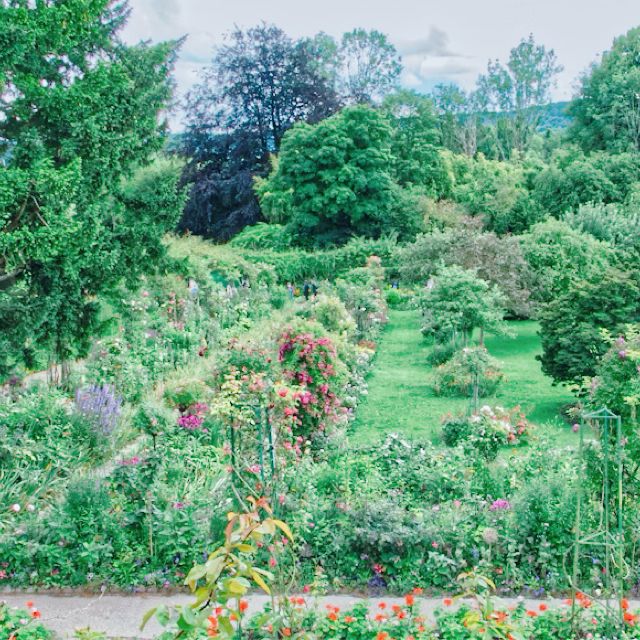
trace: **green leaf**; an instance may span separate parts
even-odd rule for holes
[[[142,631],[150,619],[153,617],[157,610],[157,607],[154,607],[146,612],[143,617],[142,621],[139,628]]]

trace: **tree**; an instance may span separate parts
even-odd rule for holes
[[[589,72],[583,77],[580,93],[570,106],[569,110],[574,119],[570,132],[573,138],[587,151],[601,149],[615,152],[640,150],[640,27],[629,30],[626,34],[615,39],[611,50],[604,53],[599,64],[594,63]]]
[[[434,287],[425,289],[420,301],[424,317],[423,333],[433,335],[438,342],[452,341],[457,342],[461,339],[467,344],[475,329],[480,329],[479,345],[483,347],[485,331],[507,334],[507,328],[504,322],[505,308],[505,297],[495,285],[491,285],[477,276],[475,272],[454,265],[449,267],[442,267],[436,272]]]
[[[406,245],[399,252],[399,270],[402,281],[414,284],[424,284],[442,265],[449,266],[456,265],[466,270],[474,272],[477,276],[491,285],[498,287],[505,297],[504,305],[510,314],[526,318],[531,312],[530,290],[532,276],[530,268],[523,255],[518,238],[511,236],[499,237],[493,233],[481,232],[469,227],[462,227],[419,236],[413,244]]]
[[[176,223],[168,214],[143,230],[145,218],[136,218],[127,207],[131,204],[120,190],[122,179],[162,146],[165,127],[158,116],[169,107],[172,94],[171,72],[178,42],[125,46],[116,37],[129,15],[126,2],[71,0],[43,3],[10,2],[0,6],[0,126],[3,164],[0,168],[0,324],[3,340],[0,369],[22,359],[29,364],[39,351],[49,351],[59,362],[85,350],[97,322],[99,305],[96,297],[116,284],[124,276],[134,278],[140,271],[154,267],[145,260],[123,259],[133,245],[143,255],[160,255],[162,234]],[[137,215],[155,216],[158,212],[139,209]]]
[[[283,135],[297,121],[317,122],[339,109],[340,102],[335,86],[335,73],[331,56],[331,38],[322,34],[313,39],[294,41],[276,26],[262,24],[244,31],[237,29],[230,34],[226,43],[217,50],[201,84],[194,88],[187,98],[188,127],[183,141],[182,153],[189,158],[183,182],[191,186],[191,196],[180,225],[184,229],[225,240],[245,226],[259,221],[260,211],[252,188],[253,176],[267,174],[269,154],[278,152]]]
[[[386,97],[382,104],[382,110],[390,121],[393,128],[391,142],[392,153],[394,157],[394,171],[396,179],[401,186],[416,186],[429,196],[438,197],[446,194],[450,188],[449,176],[439,151],[440,141],[436,115],[432,101],[412,91],[402,90]]]
[[[388,40],[386,35],[376,30],[368,31],[361,28],[357,28],[343,35],[339,52],[343,66],[342,77],[342,91],[348,102],[355,103],[372,103],[379,100],[396,87],[402,68],[400,58],[395,48]]]
[[[616,261],[611,245],[597,240],[592,236],[571,227],[564,222],[552,219],[535,225],[528,232],[519,237],[525,257],[533,272],[532,297],[538,301],[549,301],[556,297],[571,293],[576,284],[583,280],[596,281],[603,272]]]
[[[397,187],[391,172],[393,161],[391,150],[392,129],[382,114],[366,106],[356,106],[348,108],[316,125],[298,124],[285,135],[280,154],[269,177],[257,183],[257,191],[264,214],[272,222],[287,224],[296,242],[305,245],[322,244],[333,241],[344,241],[354,234],[373,237],[394,229],[393,220],[397,203]]]
[[[489,61],[486,74],[479,77],[477,92],[479,103],[484,108],[501,114],[496,123],[496,139],[502,159],[509,158],[512,150],[524,151],[537,127],[541,113],[539,107],[548,102],[555,77],[563,68],[558,64],[554,51],[536,44],[532,34],[526,39],[522,39],[518,45],[511,50],[508,62],[505,66],[497,60]]]
[[[607,330],[615,335],[624,332],[624,325],[638,322],[640,318],[640,289],[638,275],[610,268],[600,272],[597,279],[578,282],[568,291],[550,301],[540,314],[540,331],[543,353],[540,357],[543,371],[557,382],[581,383],[584,376],[594,376],[599,358],[606,352],[608,345],[602,330]]]
[[[476,92],[466,92],[454,84],[438,84],[435,88],[431,96],[440,115],[439,122],[441,133],[441,139],[444,146],[455,153],[463,153],[471,157],[475,155],[478,148],[478,131],[481,126]]]

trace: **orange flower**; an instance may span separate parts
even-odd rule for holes
[[[538,615],[536,611],[531,610],[527,610],[525,614],[531,617],[535,617]]]
[[[41,617],[41,613],[36,609],[35,609],[31,612],[31,616],[35,619],[39,618]]]
[[[493,619],[499,622],[503,622],[508,618],[508,614],[506,612],[502,611],[494,611],[491,616]]]
[[[414,596],[411,594],[407,594],[405,597],[405,602],[407,606],[413,606],[415,601]]]
[[[376,640],[387,640],[389,637],[388,633],[383,631],[380,631],[376,636]]]
[[[344,622],[348,624],[354,622],[355,620],[355,618],[351,616],[348,615],[344,617]]]
[[[210,637],[217,637],[219,634],[218,630],[212,627],[208,627],[207,631],[207,635]]]
[[[286,637],[290,637],[292,633],[291,629],[287,627],[286,627],[282,629],[282,635]]]
[[[296,604],[300,606],[302,606],[306,604],[306,601],[304,597],[298,597],[295,601]]]
[[[450,607],[453,603],[453,600],[450,598],[444,598],[443,600],[443,604],[448,607],[449,605]]]
[[[620,605],[622,609],[622,610],[627,611],[629,608],[629,603],[628,599],[622,597]]]
[[[34,602],[30,600],[26,602],[26,607],[30,609],[34,607]]]
[[[338,618],[337,613],[334,611],[330,611],[332,612],[328,613],[327,617],[329,620],[336,621]]]
[[[632,625],[634,624],[636,620],[636,616],[631,613],[627,611],[625,611],[623,616],[625,621]]]
[[[387,618],[386,614],[378,613],[374,618],[376,622],[381,622],[386,620]]]
[[[423,632],[425,631],[425,627],[423,625],[419,625],[417,628],[418,632],[422,633]]]
[[[415,587],[412,591],[413,594],[415,595],[419,595],[423,594],[424,591],[425,590],[419,587]]]
[[[539,608],[540,611],[546,611],[548,608],[547,604],[543,603],[540,603],[538,608]]]
[[[403,608],[399,605],[396,604],[392,605],[392,611],[396,614],[398,614],[402,609]]]
[[[384,602],[380,602],[379,604],[378,602],[378,608],[381,609],[385,609],[387,606],[388,605]]]
[[[244,600],[240,600],[239,605],[239,609],[241,612],[245,612],[247,609],[249,605],[248,601]]]
[[[236,612],[232,612],[229,616],[229,619],[232,621],[236,621],[238,620],[238,616],[234,613]]]

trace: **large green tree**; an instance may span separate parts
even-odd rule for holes
[[[440,152],[440,137],[437,118],[433,104],[431,100],[412,91],[402,90],[386,97],[382,104],[382,108],[392,125],[392,148],[396,180],[403,186],[414,186],[433,197],[441,197],[450,190],[450,179]]]
[[[129,14],[127,3],[108,0],[53,0],[35,3],[14,0],[0,3],[0,152],[3,158],[0,179],[0,368],[24,359],[28,362],[34,353],[45,349],[61,361],[86,349],[98,315],[97,296],[126,276],[130,277],[152,266],[144,257],[158,255],[162,232],[174,224],[175,210],[164,219],[157,211],[139,207],[133,216],[121,181],[163,145],[164,124],[161,117],[172,97],[171,71],[178,42],[125,46],[117,37]]]
[[[343,93],[348,102],[363,103],[371,103],[379,100],[396,87],[402,68],[401,61],[396,49],[384,33],[374,30],[368,31],[360,27],[344,34],[340,45],[339,54],[342,65],[341,84]]]
[[[589,73],[584,76],[579,96],[575,99],[569,110],[575,119],[570,132],[585,150],[603,149],[613,151],[640,151],[640,26],[630,30],[624,35],[616,38],[610,51],[604,53],[600,62],[593,65]]]
[[[551,89],[556,75],[562,70],[553,50],[549,50],[535,42],[532,34],[511,50],[506,66],[497,60],[489,61],[486,74],[480,76],[476,93],[479,107],[499,113],[494,130],[496,143],[501,159],[509,158],[512,150],[525,151],[542,115],[539,107],[549,102]]]
[[[601,330],[605,329],[615,334],[623,334],[625,325],[640,322],[640,287],[637,273],[627,273],[611,268],[600,272],[598,278],[592,281],[580,281],[568,291],[550,301],[540,315],[540,331],[543,353],[540,358],[543,371],[557,382],[582,383],[583,377],[595,375],[598,360],[608,350],[608,343]]]
[[[333,241],[343,241],[352,235],[377,236],[386,231],[398,230],[396,226],[398,211],[401,207],[398,187],[393,176],[393,157],[391,151],[392,128],[382,114],[366,106],[353,106],[316,125],[298,124],[286,134],[272,174],[266,179],[258,182],[257,189],[264,214],[270,221],[287,224],[297,243],[309,245]]]

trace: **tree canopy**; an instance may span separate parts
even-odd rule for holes
[[[72,1],[40,3],[13,2],[0,4],[0,146],[3,156],[0,177],[0,319],[3,341],[14,346],[13,353],[21,352],[27,362],[34,351],[43,346],[63,359],[83,350],[97,319],[96,295],[120,280],[150,267],[143,256],[160,252],[160,235],[176,224],[176,207],[165,215],[138,205],[136,216],[129,210],[131,191],[121,191],[122,180],[163,145],[164,124],[160,116],[170,105],[172,94],[171,72],[178,42],[125,46],[117,37],[128,16],[127,3],[110,0]],[[133,246],[138,254],[129,255]]]
[[[575,118],[570,132],[586,151],[601,149],[617,152],[622,151],[640,151],[640,27],[636,27],[625,34],[615,39],[611,50],[604,53],[600,62],[593,64],[589,72],[583,77],[580,93],[571,106],[570,113]]]

